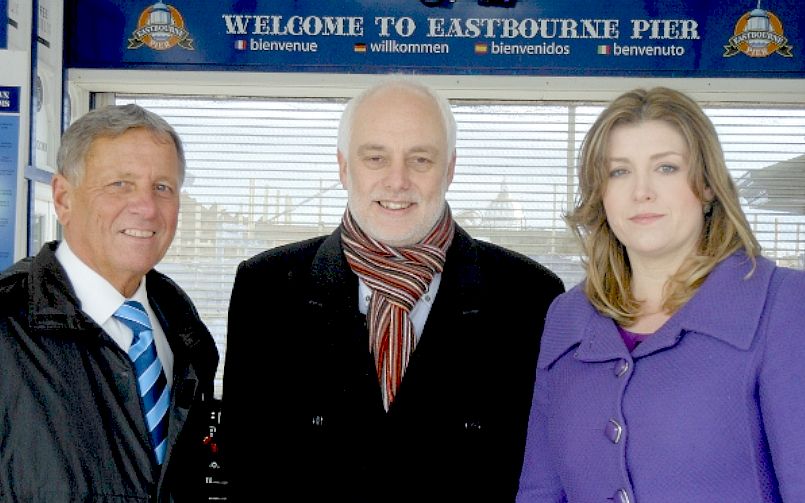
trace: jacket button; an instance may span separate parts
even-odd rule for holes
[[[621,377],[628,372],[630,365],[628,360],[622,359],[616,363],[614,370],[616,377]]]
[[[312,425],[315,426],[319,427],[323,425],[324,421],[324,420],[323,416],[317,415],[312,417]]]
[[[610,419],[605,428],[605,433],[607,437],[615,444],[619,443],[621,438],[623,429],[621,425],[614,419]]]
[[[616,493],[614,498],[611,498],[617,503],[631,503],[631,501],[627,492],[625,489],[619,489]]]

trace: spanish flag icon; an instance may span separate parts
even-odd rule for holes
[[[477,54],[487,54],[488,52],[488,44],[484,42],[476,42],[474,46],[474,52]]]

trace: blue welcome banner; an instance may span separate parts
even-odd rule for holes
[[[246,0],[228,1],[172,0],[155,2],[123,0],[68,0],[65,30],[66,66],[76,68],[123,68],[291,72],[380,73],[395,71],[434,74],[701,77],[805,77],[805,11],[800,0],[656,0],[612,0],[604,2],[469,0],[342,0],[326,1],[304,0]]]

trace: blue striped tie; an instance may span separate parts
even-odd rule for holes
[[[167,435],[168,417],[167,412],[170,401],[170,393],[162,366],[157,354],[151,325],[147,314],[142,304],[135,301],[126,301],[113,315],[133,331],[133,340],[129,352],[129,356],[133,362],[136,372],[140,397],[151,441],[158,464],[163,464],[167,448]]]

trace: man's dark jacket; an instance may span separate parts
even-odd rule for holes
[[[221,428],[224,458],[235,502],[286,496],[275,501],[392,502],[470,502],[503,503],[514,500],[521,467],[539,343],[547,308],[554,297],[563,291],[562,282],[553,273],[522,255],[473,239],[459,227],[448,251],[441,283],[424,330],[388,414],[384,411],[375,367],[369,348],[365,318],[358,310],[358,280],[343,256],[339,229],[330,235],[266,251],[239,265],[231,300]]]
[[[103,330],[82,311],[64,270],[55,257],[56,242],[46,244],[36,257],[18,262],[0,275],[0,502],[79,502],[200,501],[198,492],[203,483],[203,469],[198,462],[207,425],[206,401],[211,397],[218,357],[214,342],[187,295],[171,280],[154,270],[147,274],[148,299],[163,328],[174,356],[173,381],[169,414],[168,451],[162,471],[156,466],[138,396],[133,365],[126,354]]]

